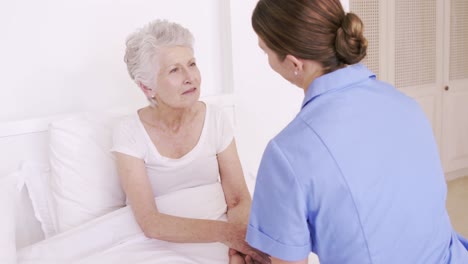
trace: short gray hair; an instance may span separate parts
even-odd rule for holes
[[[138,84],[140,82],[149,88],[157,88],[154,87],[156,79],[156,71],[158,67],[158,52],[161,47],[182,46],[188,47],[193,49],[194,38],[190,31],[179,24],[170,22],[166,20],[160,20],[158,19],[151,22],[128,36],[126,43],[126,50],[124,60],[127,65],[127,69],[131,78]]]

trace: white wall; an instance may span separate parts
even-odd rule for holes
[[[256,172],[264,149],[269,140],[273,137],[292,120],[299,111],[303,97],[303,90],[296,87],[286,81],[269,67],[267,57],[258,46],[258,39],[251,25],[251,13],[257,1],[252,0],[248,1],[240,1],[232,0],[231,5],[231,22],[233,58],[233,68],[234,90],[236,94],[237,132],[238,147],[243,165]]]
[[[224,89],[229,91],[224,63],[230,64],[222,58],[226,46],[221,42],[227,38],[223,35],[225,23],[220,23],[225,1],[215,0],[174,0],[170,1],[160,0],[17,0],[0,2],[0,77],[0,122],[61,113],[100,109],[123,106],[137,107],[146,104],[146,100],[128,76],[123,59],[126,35],[155,18],[163,18],[178,22],[189,28],[196,37],[195,50],[203,76],[203,95],[217,94]]]
[[[340,0],[341,4],[342,4],[343,8],[345,11],[345,12],[349,12],[350,11],[349,6],[349,0]]]
[[[18,0],[0,2],[0,55],[2,59],[0,66],[0,122],[39,117],[47,115],[123,106],[136,108],[146,104],[146,100],[128,76],[123,59],[126,35],[154,18],[164,18],[181,23],[189,28],[196,37],[195,50],[203,78],[202,95],[228,94],[234,91],[237,119],[237,138],[243,164],[255,174],[266,143],[291,121],[299,110],[303,96],[302,90],[285,81],[269,67],[266,55],[258,48],[257,39],[249,21],[256,1],[218,0],[98,0]]]

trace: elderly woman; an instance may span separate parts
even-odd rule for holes
[[[129,74],[150,102],[150,105],[139,110],[132,116],[125,119],[115,131],[113,150],[115,154],[122,185],[137,222],[147,237],[167,242],[167,248],[178,245],[174,252],[189,255],[205,250],[207,259],[191,258],[203,263],[244,263],[244,258],[262,263],[269,263],[269,258],[250,247],[245,241],[245,234],[251,202],[244,178],[237,152],[233,132],[228,119],[219,108],[199,101],[201,78],[194,55],[192,34],[185,28],[177,24],[166,21],[156,20],[128,37],[125,58]],[[212,219],[208,217],[191,217],[188,211],[207,211],[210,206],[205,204],[220,203],[225,205],[222,218]],[[163,212],[157,198],[176,195],[175,204],[163,205],[167,210]],[[198,196],[208,196],[205,201],[197,202]],[[171,209],[177,211],[178,207],[183,209],[171,216]],[[191,194],[176,196],[186,190]]]

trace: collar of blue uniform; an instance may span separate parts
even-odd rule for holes
[[[323,75],[316,79],[310,84],[306,93],[302,105],[302,109],[310,102],[315,98],[321,95],[330,91],[337,90],[341,89],[366,80],[370,78],[375,78],[376,75],[361,64],[354,64],[327,74]]]

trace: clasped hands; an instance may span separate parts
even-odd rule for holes
[[[224,242],[229,248],[229,255],[230,257],[238,253],[244,260],[246,264],[256,263],[263,264],[270,264],[271,261],[268,255],[256,249],[251,247],[245,240],[246,230],[246,226],[242,224],[232,223],[228,223],[226,233],[226,241]]]

